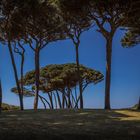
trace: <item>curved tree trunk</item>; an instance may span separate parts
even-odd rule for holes
[[[51,109],[54,109],[52,96],[52,93],[48,93],[49,101],[50,99]]]
[[[82,84],[81,79],[80,70],[79,57],[79,49],[77,44],[76,49],[76,61],[77,69],[77,73],[79,81],[79,85],[80,97],[80,109],[83,109],[83,101],[82,88]]]
[[[39,97],[41,101],[44,106],[44,109],[47,109],[45,102],[44,102],[42,97],[40,95]]]
[[[59,107],[62,108],[62,105],[61,100],[59,94],[60,93],[56,90],[57,97],[58,101]]]
[[[111,109],[110,102],[110,93],[111,79],[111,70],[112,56],[112,37],[108,39],[107,38],[106,51],[106,74],[105,89],[105,109]]]
[[[39,97],[44,105],[45,109],[47,109],[45,102],[47,103],[50,109],[51,109],[51,105],[50,104],[47,100],[47,98],[46,100],[43,96],[39,95]]]
[[[36,48],[35,53],[35,93],[34,106],[34,110],[37,110],[38,108],[38,101],[39,89],[39,85],[40,71],[40,67],[39,58],[40,52],[39,48]]]
[[[17,88],[19,95],[20,105],[20,109],[23,110],[24,110],[23,101],[23,97],[21,93],[21,90],[19,82],[18,77],[16,66],[13,53],[12,50],[11,43],[12,42],[8,41],[8,47],[10,54],[11,59],[14,72],[16,82]]]
[[[2,110],[2,90],[1,79],[0,80],[0,114]]]
[[[19,55],[21,58],[20,71],[20,77],[21,81],[20,79],[20,84],[22,99],[24,94],[24,92],[23,94],[24,90],[23,75],[24,77],[23,73],[24,75],[24,57],[25,51],[24,47],[20,44],[20,41],[18,41],[18,45],[20,48],[20,49],[16,48],[16,46],[15,44],[14,52],[18,54],[19,54]],[[21,51],[19,50],[21,49]]]

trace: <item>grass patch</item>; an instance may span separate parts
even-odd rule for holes
[[[78,139],[83,140],[81,139],[108,140],[126,140],[133,139],[140,140],[140,112],[135,110],[113,110],[109,111],[101,110],[41,110],[35,111],[31,110],[27,110],[22,112],[21,111],[17,111],[3,112],[0,116],[0,140],[11,138],[15,139],[15,137],[22,140],[26,137],[26,140],[31,138],[44,140],[45,139],[49,140],[52,139],[65,139],[69,140]]]
[[[2,103],[2,110],[18,110],[21,109],[17,106],[11,105],[4,103]]]

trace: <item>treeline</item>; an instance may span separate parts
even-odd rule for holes
[[[122,28],[126,30],[126,36],[122,40],[122,44],[125,46],[130,46],[138,44],[140,41],[139,33],[140,33],[139,27],[140,21],[139,15],[140,11],[140,0],[105,0],[70,0],[72,1],[64,0],[2,0],[0,3],[0,35],[1,43],[5,44],[5,47],[9,46],[8,47],[14,71],[14,74],[16,83],[16,87],[15,91],[18,93],[20,102],[20,109],[24,110],[23,99],[26,90],[25,86],[27,86],[25,81],[24,70],[25,53],[26,51],[25,46],[31,48],[34,53],[34,60],[35,70],[31,78],[33,78],[33,83],[29,83],[33,86],[34,106],[35,111],[38,107],[38,100],[40,97],[43,103],[45,99],[41,98],[39,94],[42,84],[41,80],[42,78],[40,64],[40,52],[47,46],[51,43],[60,40],[70,39],[72,41],[75,48],[76,68],[76,74],[77,78],[76,85],[79,90],[78,103],[77,100],[75,106],[77,103],[82,110],[83,106],[83,80],[79,58],[79,49],[81,40],[81,36],[83,32],[87,31],[91,28],[98,27],[97,32],[102,34],[106,41],[106,64],[105,87],[105,109],[110,109],[110,95],[112,54],[112,42],[115,34],[118,29]],[[62,102],[63,98],[58,101],[60,101],[59,106],[67,102],[67,107],[74,107],[74,101],[76,97],[72,99],[73,94],[69,93],[72,90],[68,89],[66,99]],[[14,53],[21,55],[20,76],[18,74],[17,68],[14,57]],[[108,28],[105,28],[107,24]],[[57,71],[57,67],[55,70]],[[52,107],[52,103],[50,106]]]

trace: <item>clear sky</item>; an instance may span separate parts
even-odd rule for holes
[[[111,104],[112,108],[119,108],[130,107],[137,103],[140,95],[140,45],[130,49],[126,49],[122,48],[120,41],[123,35],[122,31],[118,30],[114,38],[113,43],[112,73],[111,94]],[[80,54],[80,63],[88,67],[96,69],[100,71],[105,75],[105,54],[106,56],[105,49],[105,41],[103,37],[93,29],[92,29],[87,32],[83,33],[81,37]],[[41,53],[41,61],[40,59],[41,66],[45,66],[49,64],[61,64],[66,63],[75,62],[75,49],[70,39],[65,41],[58,41],[54,43],[49,44]],[[2,80],[3,92],[3,102],[15,105],[19,105],[19,101],[17,96],[10,92],[10,90],[15,84],[11,62],[7,46],[2,45],[0,48],[0,76]],[[86,108],[104,108],[104,85],[105,85],[104,81],[96,85],[90,85],[87,89],[84,94],[84,104]],[[26,53],[25,72],[34,69],[34,56],[32,50],[27,46]],[[33,98],[25,98],[24,103],[26,108],[33,108]],[[16,63],[18,68],[20,63],[20,58],[15,54]],[[43,107],[41,103],[39,103],[39,107]]]

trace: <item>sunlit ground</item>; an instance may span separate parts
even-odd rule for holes
[[[114,110],[110,111],[98,110],[55,110],[40,110],[35,112],[32,110],[27,110],[22,112],[20,111],[3,112],[0,116],[0,140],[4,140],[1,138],[7,137],[8,139],[8,134],[13,136],[13,140],[17,135],[21,136],[20,140],[24,134],[24,138],[29,139],[32,135],[36,140],[39,137],[43,139],[48,137],[48,139],[52,139],[57,137],[61,139],[94,139],[103,139],[110,140],[114,139],[118,140],[122,139],[123,140],[128,139],[134,140],[132,139],[140,140],[140,112],[135,110]]]

